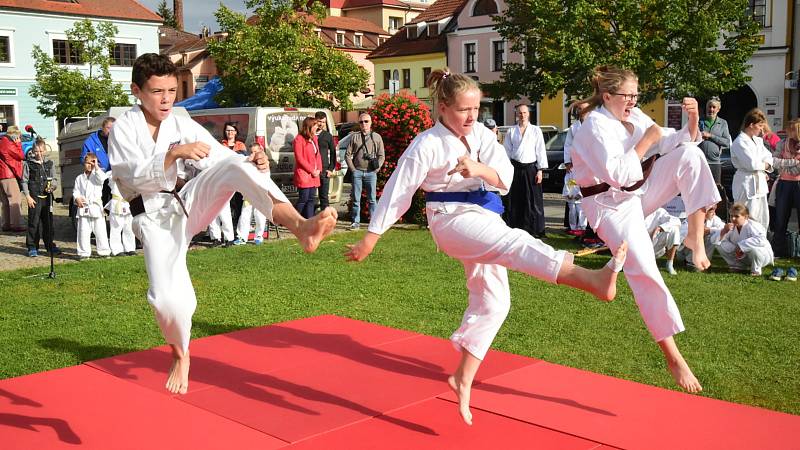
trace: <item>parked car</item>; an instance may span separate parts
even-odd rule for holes
[[[548,169],[543,171],[543,191],[546,192],[562,193],[564,183],[565,171],[562,165],[564,162],[564,146],[567,134],[567,130],[562,130],[556,132],[545,144],[548,162]]]

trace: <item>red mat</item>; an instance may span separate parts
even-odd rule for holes
[[[242,448],[276,449],[286,445],[284,442],[211,413],[139,387],[84,365],[0,381],[0,447],[5,450],[14,449],[49,449],[82,447],[100,449],[219,449]]]
[[[471,400],[472,407],[486,410],[512,418],[623,448],[670,449],[800,449],[800,417],[758,408],[744,406],[627,381],[549,363],[542,362],[488,380],[474,388]],[[441,397],[455,402],[455,395],[449,393]]]
[[[401,449],[430,450],[453,449],[535,449],[583,450],[607,448],[598,443],[583,439],[479,410],[474,411],[475,426],[468,427],[463,424],[454,404],[438,399],[431,399],[343,429],[333,431],[289,446],[290,450],[333,449]]]

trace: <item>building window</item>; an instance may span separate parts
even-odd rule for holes
[[[432,37],[437,35],[438,33],[438,23],[433,23],[428,25],[428,35]]]
[[[493,61],[493,71],[502,71],[505,61],[505,41],[492,41]]]
[[[476,71],[476,43],[464,43],[464,73],[472,73]]]
[[[379,46],[386,42],[388,38],[380,37],[378,39],[378,44]]]
[[[124,44],[116,43],[112,51],[112,65],[117,66],[132,67],[137,56],[136,45],[134,44]]]
[[[10,41],[10,36],[0,36],[0,63],[11,63],[11,56],[10,52],[11,48]]]
[[[55,61],[60,64],[69,64],[74,65],[81,64],[80,50],[78,46],[72,45],[66,40],[52,40],[53,50],[53,56]]]
[[[766,8],[767,0],[749,0],[748,12],[752,15],[753,19],[762,27],[766,27]]]
[[[344,46],[345,44],[345,33],[343,32],[337,32],[336,37],[336,45],[340,46]]]
[[[362,36],[360,35],[355,35],[354,38],[354,43],[355,47],[362,47]]]
[[[472,16],[479,16],[486,15],[497,14],[498,12],[497,6],[494,0],[477,0],[473,9]]]
[[[430,76],[431,72],[431,67],[423,67],[422,71],[423,73],[423,84],[426,88],[428,85],[428,80]]]
[[[389,31],[393,33],[401,28],[403,24],[402,21],[402,17],[398,17],[390,16],[389,19]]]
[[[6,131],[10,125],[16,125],[14,105],[0,104],[0,128],[2,128],[2,131]]]
[[[403,85],[402,85],[404,89],[410,89],[411,85],[411,70],[409,69],[403,69]]]
[[[383,89],[390,89],[391,74],[391,70],[383,70]]]

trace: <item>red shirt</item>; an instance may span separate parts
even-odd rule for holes
[[[21,141],[14,142],[7,135],[0,138],[0,179],[8,179],[15,178],[22,179],[22,163],[24,156],[22,150]]]

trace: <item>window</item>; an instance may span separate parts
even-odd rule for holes
[[[502,71],[505,60],[505,41],[492,41],[493,63],[493,71]]]
[[[402,27],[403,23],[402,22],[402,17],[396,17],[390,16],[389,19],[389,29],[392,33],[398,30]]]
[[[74,65],[81,64],[81,56],[79,47],[75,45],[70,45],[69,41],[65,40],[52,40],[53,48],[53,56],[55,61],[60,64],[72,64]]]
[[[498,12],[497,6],[494,0],[477,0],[473,9],[472,16],[479,16],[486,15],[497,14]]]
[[[126,44],[116,43],[112,51],[112,65],[117,66],[132,67],[137,56],[136,45],[134,44]]]
[[[410,89],[411,85],[411,70],[409,69],[403,69],[403,85],[402,85],[404,89]]]
[[[476,71],[476,43],[464,43],[464,73],[471,73]]]
[[[11,55],[10,53],[11,49],[10,36],[0,36],[0,63],[11,63]]]
[[[354,45],[357,47],[362,47],[362,35],[355,35],[354,38]]]
[[[749,0],[748,11],[752,16],[755,21],[760,24],[761,28],[766,26],[766,8],[767,0]]]
[[[433,23],[428,25],[428,35],[432,37],[437,35],[438,33],[438,23]]]
[[[383,89],[390,89],[391,74],[391,70],[383,70]]]
[[[427,88],[428,79],[430,76],[432,69],[431,71],[431,67],[423,67],[422,72],[423,70],[423,83]]]
[[[3,131],[6,131],[8,127],[12,125],[16,125],[15,114],[15,109],[14,105],[4,104],[0,104],[0,126],[2,126]]]
[[[344,46],[345,44],[345,33],[343,32],[338,32],[337,30],[336,39],[336,45],[340,46]]]

